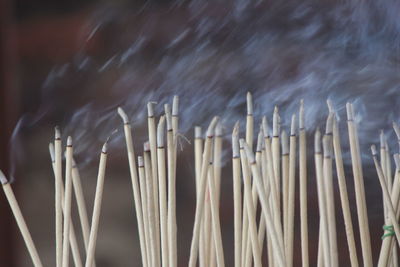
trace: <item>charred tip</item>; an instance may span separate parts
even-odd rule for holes
[[[255,162],[255,157],[253,152],[247,144],[245,141],[243,144],[243,147],[246,153],[246,155],[250,164],[254,164]]]
[[[294,113],[291,118],[291,128],[290,133],[292,136],[296,135],[296,116]]]
[[[215,128],[217,123],[218,123],[219,119],[219,117],[217,116],[215,116],[210,123],[208,128],[207,131],[207,137],[213,137]]]
[[[374,157],[378,156],[377,155],[377,150],[375,145],[371,145],[371,152]]]
[[[333,104],[331,100],[329,99],[327,99],[327,104],[329,112],[330,113],[334,113],[335,112]]]
[[[8,181],[6,177],[2,171],[0,169],[0,182],[3,186],[4,185],[8,183]]]
[[[323,143],[324,157],[331,157],[332,153],[332,142],[330,138],[329,138],[325,135],[322,140]]]
[[[384,133],[384,131],[382,130],[380,130],[380,146],[382,149],[386,149],[386,139]]]
[[[260,129],[258,133],[257,140],[257,144],[256,151],[261,152],[263,148],[264,142],[264,137],[263,139],[264,135],[263,137],[262,127],[260,127]]]
[[[333,128],[333,123],[334,113],[330,112],[327,118],[326,123],[326,129],[325,133],[328,135],[332,134]]]
[[[280,120],[278,112],[278,108],[276,105],[274,110],[273,117],[273,136],[278,136],[279,134],[279,122]]]
[[[150,102],[147,103],[148,117],[154,117],[154,108],[155,102],[150,101]]]
[[[349,121],[353,121],[354,120],[354,116],[353,107],[352,103],[348,102],[349,103],[346,103],[347,118]]]
[[[262,125],[264,136],[264,138],[267,138],[269,135],[269,129],[267,120],[266,116],[263,116],[262,121]]]
[[[159,120],[157,127],[157,143],[158,147],[163,147],[164,145],[164,139],[165,121],[165,117],[166,116],[162,115]]]
[[[232,135],[239,136],[240,123],[239,121],[235,121],[237,122],[235,123],[233,128]]]
[[[222,137],[223,133],[223,128],[221,122],[220,122],[216,125],[215,132],[216,137]]]
[[[284,155],[289,154],[289,147],[288,136],[285,130],[283,130],[282,133],[281,138],[282,150],[282,154]]]
[[[247,92],[247,97],[246,95],[247,101],[247,115],[253,115],[253,103],[252,94],[249,92]]]
[[[321,133],[319,128],[317,128],[314,136],[314,145],[315,153],[319,153],[323,152],[321,150]]]
[[[124,124],[128,124],[129,122],[128,116],[127,115],[124,110],[120,107],[118,107],[117,111],[119,115],[122,119]]]
[[[305,127],[305,117],[304,113],[305,115],[304,108],[304,100],[302,99],[300,100],[299,117],[299,127],[300,129],[304,129]]]
[[[179,96],[175,95],[173,98],[172,109],[172,116],[178,116],[179,112]]]
[[[238,127],[239,127],[238,123],[236,123],[232,134],[232,153],[233,157],[238,157],[240,156],[239,147],[239,136]]]
[[[171,112],[169,104],[165,104],[164,107],[165,114],[167,123],[167,129],[168,131],[172,130],[172,121]]]
[[[240,149],[244,149],[245,140],[242,138],[240,138],[239,141]]]
[[[55,162],[55,150],[54,145],[51,141],[49,144],[49,151],[52,163],[53,162]]]
[[[198,139],[202,138],[202,128],[199,126],[195,126],[194,130],[194,134],[195,138],[199,138]]]
[[[150,152],[150,145],[149,141],[145,141],[147,142],[144,142],[143,146],[144,152]]]
[[[71,147],[72,145],[72,137],[70,136],[68,136],[67,141],[67,146]]]
[[[144,167],[144,161],[142,156],[138,156],[138,166],[139,168]]]
[[[106,141],[103,145],[102,149],[102,153],[105,153],[106,155],[108,148],[108,141]]]
[[[55,126],[55,139],[57,140],[61,139],[61,131],[59,126]]]

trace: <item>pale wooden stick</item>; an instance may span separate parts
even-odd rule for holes
[[[65,184],[64,205],[63,203],[64,211],[63,242],[63,252],[62,267],[69,267],[69,257],[70,247],[69,243],[71,215],[72,193],[72,161],[73,151],[72,142],[72,138],[69,136],[67,140],[66,157],[66,167],[65,180]]]
[[[323,168],[323,159],[321,145],[321,134],[318,128],[315,133],[314,140],[314,156],[315,160],[316,174],[318,193],[318,198],[320,217],[321,235],[322,233],[322,245],[324,264],[325,267],[330,266],[331,262],[330,250],[329,235],[328,222],[327,218],[326,195],[323,179],[324,179]]]
[[[209,126],[207,132],[207,136],[204,147],[201,176],[200,179],[199,197],[197,198],[196,205],[195,219],[191,244],[189,264],[187,265],[190,267],[195,267],[196,265],[198,253],[199,240],[201,221],[203,215],[205,194],[206,188],[207,179],[209,163],[210,154],[211,154],[212,141],[214,133],[214,129],[218,121],[218,117],[214,117]]]
[[[338,257],[337,238],[336,221],[335,206],[335,202],[333,188],[332,162],[332,119],[333,115],[331,112],[327,120],[326,130],[326,134],[323,138],[323,145],[324,155],[323,166],[325,193],[326,198],[327,218],[328,223],[330,248],[331,266],[338,266]]]
[[[177,266],[177,236],[176,213],[176,178],[174,168],[175,164],[175,144],[174,140],[172,122],[172,118],[168,103],[164,105],[167,124],[167,140],[168,172],[168,219],[167,217],[168,225],[168,237],[169,245],[168,243],[169,253],[169,266]]]
[[[276,189],[275,190],[277,193],[277,206],[279,217],[281,216],[281,199],[280,201],[281,195],[280,196],[281,189],[281,185],[280,176],[281,178],[280,169],[280,143],[279,139],[280,131],[280,124],[279,126],[280,119],[277,106],[276,105],[274,110],[273,117],[273,127],[272,131],[273,131],[271,146],[272,150],[273,170],[274,170],[275,184]]]
[[[62,217],[63,219],[62,212],[61,190],[62,174],[62,148],[61,135],[59,127],[55,127],[55,139],[54,143],[55,149],[55,166],[56,170],[55,181],[55,221],[56,227],[55,225],[56,233],[56,267],[62,267],[63,240],[62,233],[63,235]]]
[[[339,129],[336,119],[334,117],[333,124],[333,141],[336,169],[338,180],[340,195],[342,209],[344,220],[350,259],[351,265],[353,267],[358,267],[359,265],[355,243],[353,225],[352,220],[349,200],[344,169],[343,164],[341,147]]]
[[[75,229],[71,217],[70,228],[70,234],[69,236],[71,249],[74,262],[75,266],[79,267],[83,266],[80,254],[79,249],[78,243],[76,237]],[[51,158],[52,163],[52,167],[54,175],[56,174],[55,163],[55,154],[54,147],[53,143],[49,142],[49,150]],[[64,203],[64,187],[62,182],[61,185],[61,202]]]
[[[381,130],[380,133],[380,162],[383,173],[386,178],[389,178],[387,177],[386,168],[386,151],[385,142],[385,138],[383,130]],[[385,221],[389,220],[387,212],[387,208],[384,199],[382,199],[383,205],[384,217]],[[388,185],[388,189],[390,190],[390,188]]]
[[[277,265],[282,267],[286,266],[286,262],[284,254],[283,239],[282,232],[278,232],[275,224],[273,220],[272,216],[268,202],[269,193],[270,189],[265,192],[264,186],[263,188],[262,178],[257,167],[253,153],[245,142],[243,145],[246,152],[247,157],[250,164],[253,177],[254,181],[256,184],[259,197],[263,213],[262,213],[265,217],[267,223],[270,227],[267,228],[268,234],[270,235],[272,242],[274,246],[273,251],[274,249],[274,257],[277,261]]]
[[[351,103],[347,103],[346,106],[347,111],[348,127],[352,165],[354,180],[357,210],[358,221],[360,230],[361,248],[362,248],[363,262],[365,267],[371,267],[373,266],[370,236],[368,219],[366,203],[365,194],[363,175],[362,170],[359,147],[357,135],[357,129],[356,125],[354,121],[354,115],[353,108]]]
[[[240,163],[239,140],[239,122],[236,122],[233,130],[232,137],[232,157],[233,179],[233,186],[234,208],[234,239],[235,267],[241,267],[241,245],[242,247],[241,238],[241,224],[242,209],[241,198],[241,168]]]
[[[247,158],[243,147],[245,140],[240,138],[240,155],[244,184],[244,189],[246,192],[245,197],[246,197],[244,205],[248,206],[247,207],[247,212],[249,227],[249,231],[251,242],[253,257],[255,266],[258,267],[262,266],[261,257],[261,250],[259,244],[257,229],[256,220],[255,209],[251,189],[251,183],[250,178],[251,180],[250,170],[248,169]]]
[[[386,156],[386,172],[387,174],[389,191],[392,192],[393,190],[392,170],[390,156],[390,149],[386,139],[385,138]],[[399,266],[398,252],[397,247],[393,247],[392,250],[392,265],[395,266]],[[397,210],[397,202],[394,202],[393,201],[395,210]]]
[[[393,122],[393,128],[395,132],[398,142],[399,148],[400,150],[400,126],[395,122]]]
[[[171,171],[168,175],[168,180],[174,183],[174,191],[176,191],[176,176],[177,154],[178,137],[179,129],[179,98],[176,94],[173,98],[172,109],[172,115],[171,113],[172,119],[173,141],[173,159],[171,167]],[[171,266],[177,266],[177,236],[176,231],[177,233],[176,218],[176,204],[174,204],[174,208],[173,213],[171,219],[176,222],[174,224],[175,230],[175,234],[172,233],[172,238],[168,237],[173,241],[173,245],[172,250],[169,248],[173,255],[173,258],[170,256],[170,261],[175,264]],[[173,198],[176,199],[176,194],[175,192]],[[176,200],[172,201],[176,203]],[[169,194],[169,199],[171,196]],[[168,210],[168,215],[170,212]]]
[[[151,176],[153,180],[152,185],[153,185],[154,211],[155,211],[154,216],[154,220],[156,240],[155,239],[156,245],[156,255],[159,260],[161,256],[160,247],[160,224],[159,201],[158,175],[157,164],[157,143],[156,124],[154,110],[154,102],[149,102],[147,106],[148,110],[148,132],[150,149],[151,153],[150,152],[151,162],[151,168],[152,174]]]
[[[150,266],[159,267],[160,265],[160,259],[158,256],[157,242],[156,225],[156,218],[155,214],[158,212],[155,209],[155,204],[154,192],[153,188],[154,188],[152,176],[152,170],[150,152],[150,146],[148,142],[144,142],[144,165],[146,181],[147,204],[149,224],[149,231],[150,239],[149,237],[151,251],[152,265]]]
[[[92,267],[94,262],[96,245],[97,241],[98,228],[100,216],[102,199],[103,194],[104,180],[106,168],[107,154],[107,142],[103,146],[100,158],[98,174],[97,180],[96,191],[95,195],[93,212],[90,231],[88,250],[87,253],[85,267]]]
[[[138,167],[139,179],[140,187],[141,205],[142,205],[141,209],[143,212],[143,220],[144,232],[143,239],[144,237],[145,250],[146,254],[142,261],[146,262],[150,267],[152,263],[151,248],[150,235],[150,231],[149,229],[150,227],[148,210],[146,181],[144,165],[144,161],[142,156],[138,156]]]
[[[400,211],[398,203],[399,203],[400,195],[400,163],[399,154],[395,154],[394,157],[396,165],[396,171],[395,178],[391,194],[391,199],[393,204],[396,208],[397,211],[396,216],[397,220],[399,217]],[[389,261],[391,248],[396,249],[398,248],[396,246],[392,247],[394,243],[393,236],[388,236],[384,238],[383,238],[377,267],[387,267]],[[390,222],[385,222],[386,225],[390,225]]]
[[[281,134],[281,149],[282,157],[281,161],[282,167],[281,165],[282,173],[282,196],[283,202],[282,200],[283,206],[282,204],[283,214],[283,230],[285,247],[287,246],[288,216],[288,207],[289,209],[288,203],[289,197],[288,199],[289,193],[289,139],[288,135],[284,129]]]
[[[247,108],[246,127],[246,141],[252,149],[253,145],[253,138],[254,124],[253,109],[253,105],[252,94],[249,92],[247,92]]]
[[[165,121],[165,116],[161,116],[157,128],[157,155],[158,171],[159,193],[160,221],[161,235],[161,242],[162,266],[169,266],[168,232],[167,215],[167,199],[166,176],[166,165],[164,141]]]
[[[290,141],[289,152],[289,163],[288,192],[287,223],[287,227],[285,233],[285,240],[286,238],[285,246],[286,250],[285,251],[288,266],[293,266],[293,254],[294,232],[294,225],[295,207],[295,203],[296,169],[296,144],[297,146],[295,123],[295,116],[292,116],[291,127]]]
[[[379,180],[381,185],[387,207],[388,212],[391,223],[393,226],[397,241],[399,246],[400,246],[400,229],[399,224],[396,217],[396,213],[393,206],[387,186],[385,177],[377,159],[377,153],[375,145],[371,145],[371,150],[373,157],[374,163],[377,171]]]
[[[138,176],[134,150],[132,138],[131,128],[128,117],[121,107],[118,108],[118,113],[122,119],[124,124],[124,131],[127,151],[130,173],[133,193],[136,215],[137,220],[139,237],[143,267],[150,267],[147,261],[147,257],[144,228],[142,208],[140,192],[139,193]]]
[[[32,238],[21,211],[12,189],[11,185],[8,181],[3,172],[0,169],[0,182],[4,191],[6,197],[18,226],[28,250],[34,266],[37,267],[41,267],[43,266]]]

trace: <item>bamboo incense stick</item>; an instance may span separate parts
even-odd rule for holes
[[[201,175],[200,180],[199,197],[197,198],[196,205],[195,219],[194,223],[192,239],[191,244],[189,264],[187,265],[190,267],[195,267],[196,265],[198,253],[199,239],[200,232],[201,220],[203,214],[204,206],[204,202],[206,189],[208,170],[209,164],[209,160],[211,152],[212,141],[214,133],[214,129],[218,121],[218,117],[214,117],[209,126],[207,130],[207,136],[204,147],[204,151],[203,155]]]
[[[347,103],[346,106],[347,111],[348,129],[349,136],[351,157],[353,173],[354,177],[354,185],[356,194],[356,201],[358,221],[360,230],[361,248],[362,248],[363,262],[365,267],[372,267],[372,256],[370,236],[368,219],[366,203],[363,177],[361,165],[360,154],[357,135],[357,129],[356,125],[354,121],[354,113],[353,108],[351,103]]]
[[[395,132],[397,139],[399,147],[399,151],[400,149],[400,126],[395,122],[393,122],[393,128]]]
[[[253,255],[254,262],[254,266],[258,267],[262,266],[261,259],[261,250],[259,246],[258,236],[257,229],[256,221],[255,208],[253,204],[253,199],[251,189],[251,185],[250,178],[251,180],[250,170],[248,169],[247,158],[244,149],[244,145],[245,139],[240,139],[240,156],[243,176],[244,184],[244,189],[246,192],[245,197],[246,197],[244,205],[248,206],[247,207],[247,212],[249,227],[249,232],[250,236]]]
[[[70,247],[69,243],[71,215],[72,193],[72,161],[73,151],[72,142],[72,138],[69,136],[67,140],[66,157],[66,162],[65,185],[64,201],[63,208],[64,212],[63,243],[63,250],[62,267],[69,267],[69,257]]]
[[[387,177],[386,168],[386,154],[385,139],[384,134],[382,129],[380,132],[380,162],[383,173],[386,178],[389,178]],[[383,208],[385,221],[386,220],[390,219],[388,217],[386,204],[384,200],[383,198]],[[390,190],[390,187],[387,188]]]
[[[92,267],[94,262],[96,245],[97,240],[98,228],[100,216],[102,199],[103,194],[104,180],[106,168],[107,154],[107,141],[103,146],[100,158],[98,174],[97,180],[96,191],[95,195],[93,212],[90,231],[88,250],[87,253],[85,267]]]
[[[69,237],[71,249],[72,254],[75,266],[79,267],[83,266],[82,261],[79,250],[78,242],[77,242],[75,229],[71,217],[70,228],[70,232]],[[49,146],[49,152],[51,157],[53,173],[56,174],[55,171],[56,171],[55,166],[55,156],[54,145],[50,141]],[[62,182],[61,185],[61,202],[64,203],[64,187]]]
[[[158,256],[158,249],[157,234],[156,215],[155,215],[158,211],[155,210],[155,206],[154,188],[152,175],[152,171],[150,151],[150,147],[149,142],[144,142],[144,165],[146,181],[147,205],[149,225],[149,233],[150,237],[149,239],[150,243],[152,264],[151,266],[158,267],[160,266],[160,259]]]
[[[240,162],[239,139],[239,122],[236,123],[233,129],[232,138],[232,157],[233,179],[233,187],[234,209],[234,239],[235,263],[235,267],[241,267],[241,219],[242,213],[241,194],[241,169]]]
[[[138,174],[136,166],[134,149],[133,144],[132,137],[131,128],[128,117],[124,111],[120,106],[118,109],[118,113],[122,119],[124,124],[124,130],[128,159],[130,173],[133,192],[134,201],[137,221],[138,227],[139,237],[143,267],[148,267],[147,257],[144,228],[142,207],[139,189],[138,180]]]
[[[62,176],[62,148],[61,135],[59,127],[55,127],[55,139],[54,143],[55,149],[55,166],[56,170],[55,181],[55,221],[56,227],[55,225],[56,233],[56,267],[62,267],[63,240],[62,233],[63,235],[62,216],[61,188]]]
[[[288,211],[289,189],[289,139],[288,135],[284,129],[281,134],[281,147],[282,157],[281,161],[282,167],[281,166],[282,172],[282,196],[283,202],[282,200],[283,206],[282,204],[283,214],[283,228],[284,238],[285,248],[287,244]]]
[[[28,250],[34,266],[37,267],[41,267],[43,266],[32,238],[21,211],[18,203],[16,199],[10,183],[8,181],[3,172],[0,169],[0,182],[2,186],[4,192],[13,214]]]
[[[273,127],[272,132],[273,130],[272,140],[271,144],[272,152],[273,167],[275,178],[275,185],[277,194],[277,204],[276,204],[279,212],[278,212],[280,215],[281,206],[280,197],[281,199],[280,193],[281,189],[280,172],[280,147],[279,136],[280,132],[279,121],[280,120],[277,106],[276,105],[274,110],[273,117]]]
[[[160,221],[161,235],[161,246],[162,266],[168,266],[169,262],[168,236],[167,211],[167,197],[166,176],[165,153],[164,143],[165,121],[165,116],[161,116],[157,128],[157,157],[158,171],[159,193]]]
[[[323,159],[321,145],[321,134],[318,128],[315,133],[314,140],[314,148],[315,152],[314,156],[315,160],[316,174],[318,193],[318,198],[320,217],[320,226],[322,226],[320,233],[322,234],[322,248],[323,252],[324,266],[330,266],[331,262],[330,250],[329,235],[328,222],[327,215],[326,194],[323,179],[324,179],[323,166]]]
[[[283,239],[282,232],[277,231],[276,226],[273,220],[269,205],[268,203],[269,191],[265,192],[262,182],[262,179],[258,169],[257,168],[254,155],[245,142],[243,145],[246,152],[246,155],[249,161],[254,179],[254,181],[256,184],[261,205],[263,212],[262,214],[264,215],[267,223],[270,227],[267,228],[268,234],[269,234],[274,245],[274,259],[276,259],[279,267],[286,266],[284,254]]]
[[[253,135],[254,127],[253,108],[253,104],[252,95],[249,91],[247,94],[247,108],[246,127],[246,141],[252,149],[253,145]]]
[[[168,229],[168,235],[169,245],[168,243],[169,251],[169,266],[177,266],[177,236],[176,213],[176,178],[174,170],[175,162],[175,151],[174,149],[175,145],[173,133],[173,127],[171,114],[168,103],[164,106],[165,108],[165,113],[167,124],[167,144],[168,166]]]
[[[339,129],[336,118],[334,116],[333,121],[333,141],[335,161],[339,187],[341,203],[344,221],[345,225],[346,235],[348,246],[351,265],[353,267],[358,267],[359,265],[357,254],[352,220],[349,200],[344,169],[343,163],[341,146],[340,139]]]
[[[141,209],[143,212],[143,221],[144,227],[143,231],[144,235],[143,235],[145,246],[145,250],[146,254],[144,258],[143,258],[145,263],[146,262],[149,267],[152,263],[150,238],[149,227],[150,227],[148,211],[147,197],[146,178],[145,176],[144,161],[142,156],[138,156],[138,169],[140,188],[141,202],[142,206]]]
[[[152,174],[151,176],[153,180],[152,184],[153,186],[154,209],[155,213],[154,222],[155,227],[156,243],[156,255],[159,260],[161,256],[160,247],[160,225],[159,202],[158,176],[157,163],[157,143],[156,124],[154,112],[154,102],[149,102],[147,106],[148,110],[148,132],[150,149],[151,153],[150,154],[151,160]]]
[[[381,185],[387,208],[387,211],[390,219],[393,226],[397,241],[400,246],[400,229],[396,216],[394,209],[387,186],[385,178],[382,170],[379,164],[377,157],[377,153],[375,145],[371,145],[371,150],[374,162],[378,175],[379,180]]]

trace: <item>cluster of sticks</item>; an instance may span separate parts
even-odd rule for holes
[[[239,121],[235,124],[232,134],[232,166],[234,213],[234,255],[235,267],[262,266],[262,254],[264,243],[267,247],[268,266],[290,267],[294,265],[293,259],[296,176],[299,182],[302,266],[309,266],[307,194],[307,148],[303,101],[300,102],[298,127],[295,113],[292,117],[289,135],[282,127],[278,109],[274,110],[271,132],[265,115],[261,122],[254,151],[254,124],[252,95],[247,93],[247,114],[245,139],[239,137]],[[177,266],[176,179],[177,162],[178,110],[179,98],[174,96],[171,113],[169,104],[164,105],[165,114],[160,116],[157,126],[153,102],[148,103],[148,141],[143,144],[143,155],[136,158],[129,119],[121,107],[118,112],[123,121],[126,145],[138,228],[142,262],[143,267]],[[83,266],[71,214],[72,190],[75,194],[86,253],[85,267],[95,267],[95,253],[107,157],[107,141],[101,152],[91,225],[89,221],[80,176],[73,157],[72,137],[68,137],[65,155],[65,180],[62,171],[62,146],[60,130],[56,127],[54,144],[50,143],[49,147],[55,179],[56,267],[69,267],[70,249],[75,267]],[[196,126],[194,148],[196,194],[196,208],[190,252],[189,267],[225,266],[224,253],[219,213],[222,151],[222,126],[217,116],[209,124],[204,140],[201,128]],[[339,266],[333,179],[333,159],[335,164],[351,266],[359,266],[342,155],[338,123],[332,104],[328,101],[329,114],[324,135],[317,129],[314,136],[314,158],[320,218],[318,256],[318,266]],[[374,144],[371,149],[374,162],[383,193],[385,222],[378,267],[398,266],[398,256],[394,236],[399,244],[400,228],[398,222],[400,214],[400,159],[399,154],[394,154],[395,172],[393,176],[388,144],[383,133],[381,133],[380,161]],[[346,106],[349,140],[363,265],[372,267],[373,263],[358,132],[352,104],[348,102]],[[0,181],[27,247],[34,265],[41,267],[42,264],[10,184],[0,170]],[[394,123],[394,129],[400,142],[400,127]],[[261,208],[260,216],[257,222],[258,203]]]

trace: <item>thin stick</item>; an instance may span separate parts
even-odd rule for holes
[[[351,267],[357,267],[359,266],[354,236],[353,226],[349,201],[347,188],[345,174],[343,164],[341,147],[340,140],[339,130],[336,119],[334,117],[333,124],[333,140],[336,169],[338,180],[342,210],[345,224],[346,235],[350,257]]]
[[[168,247],[168,239],[167,216],[167,198],[166,177],[165,154],[164,142],[165,120],[165,116],[161,116],[158,124],[157,131],[157,155],[158,171],[159,193],[160,220],[161,234],[161,242],[162,262],[162,266],[168,266],[169,262]]]
[[[159,202],[158,173],[157,162],[157,144],[156,123],[154,113],[154,102],[149,102],[147,106],[148,110],[148,131],[150,150],[152,176],[153,182],[152,181],[153,187],[153,192],[155,216],[154,218],[156,239],[156,255],[159,260],[161,256],[160,247],[160,225]]]
[[[63,232],[62,227],[62,208],[61,193],[62,171],[62,148],[61,135],[59,127],[55,127],[55,140],[54,144],[55,148],[55,166],[56,170],[55,181],[55,221],[56,227],[55,225],[56,233],[56,266],[61,267],[62,265],[63,241],[62,236]]]
[[[385,142],[385,138],[383,130],[381,130],[380,133],[380,162],[383,173],[387,179],[386,166],[386,151]],[[389,219],[388,217],[386,204],[384,200],[383,198],[383,208],[385,221]],[[390,190],[390,187],[387,188]]]
[[[277,206],[279,217],[281,216],[281,209],[280,198],[281,198],[280,194],[281,190],[280,171],[280,144],[279,140],[280,128],[279,123],[280,119],[277,106],[276,105],[274,110],[273,117],[273,133],[271,146],[272,150],[273,170],[274,170],[276,191],[278,195],[277,196]]]
[[[165,104],[165,113],[167,124],[167,144],[168,166],[168,231],[169,245],[168,243],[169,251],[169,266],[177,266],[177,236],[176,213],[176,177],[174,172],[175,160],[175,151],[174,149],[175,145],[174,141],[172,119],[168,104]]]
[[[282,196],[283,202],[282,200],[283,206],[282,205],[283,212],[283,228],[285,248],[287,244],[288,211],[289,205],[288,207],[289,193],[289,139],[288,135],[285,130],[283,130],[281,136],[281,147],[282,157],[281,161],[282,167],[281,166],[282,172]]]
[[[247,92],[247,108],[246,127],[246,141],[252,149],[253,145],[253,136],[254,126],[253,109],[253,105],[252,94],[249,92]]]
[[[320,217],[320,226],[322,227],[320,233],[322,234],[321,238],[322,242],[323,257],[325,265],[323,266],[330,266],[331,262],[330,252],[329,233],[327,216],[326,195],[323,179],[324,179],[323,168],[323,161],[321,145],[321,134],[318,128],[315,133],[314,140],[315,153],[314,156],[315,160],[316,174],[318,193],[318,198]]]
[[[398,141],[399,149],[400,151],[400,126],[395,122],[393,122],[393,128],[394,130]]]
[[[400,198],[400,163],[399,154],[395,154],[394,157],[396,165],[396,171],[394,183],[391,194],[391,199],[393,204],[397,211],[396,216],[397,220],[400,212],[398,203]],[[384,237],[382,237],[382,244],[379,256],[378,265],[376,266],[381,267],[386,267],[388,264],[390,256],[391,247],[393,247],[393,249],[397,249],[397,247],[393,246],[394,240],[393,242],[393,237],[392,235],[388,235]],[[390,224],[390,219],[387,223],[386,221],[385,224],[389,226]]]
[[[85,267],[92,267],[94,262],[96,245],[97,240],[98,228],[100,216],[102,199],[105,173],[106,169],[107,153],[107,142],[103,146],[100,158],[96,189],[94,204],[90,234],[89,238],[89,242],[86,260]]]
[[[147,204],[149,224],[150,245],[151,251],[152,265],[150,266],[159,267],[160,265],[160,258],[158,257],[158,253],[157,244],[158,246],[156,230],[157,227],[156,222],[156,218],[155,214],[157,213],[154,202],[155,201],[153,188],[154,188],[152,176],[152,170],[150,154],[150,146],[148,142],[144,142],[144,165],[146,181],[147,197]]]
[[[150,233],[149,227],[150,227],[148,210],[146,184],[145,172],[144,165],[144,161],[142,156],[138,156],[138,168],[140,187],[140,191],[142,207],[141,209],[143,212],[144,236],[145,250],[146,254],[143,259],[146,263],[147,261],[148,266],[151,266],[152,259],[151,254],[150,235],[149,231]]]
[[[234,238],[235,246],[234,244],[235,258],[235,267],[241,267],[241,216],[242,216],[241,211],[241,176],[239,144],[239,122],[236,122],[233,130],[232,137],[232,148],[233,182],[234,209]]]
[[[146,249],[144,228],[142,208],[139,189],[138,181],[138,177],[135,159],[135,155],[133,145],[132,137],[131,128],[128,117],[121,107],[118,108],[118,113],[122,119],[124,124],[124,131],[127,151],[130,173],[133,192],[136,215],[138,227],[139,237],[143,267],[149,267],[147,260],[147,254]]]
[[[382,188],[383,193],[387,206],[389,217],[393,226],[396,237],[396,239],[398,243],[399,246],[400,244],[400,229],[393,206],[387,186],[385,178],[382,170],[379,164],[377,157],[377,153],[375,145],[371,145],[371,150],[373,157],[374,163],[377,171],[379,180]]]
[[[269,193],[269,189],[266,193],[262,182],[262,178],[257,167],[253,153],[247,145],[248,144],[244,143],[244,148],[251,167],[252,172],[254,180],[256,184],[261,205],[267,224],[267,225],[271,226],[267,228],[268,234],[270,235],[272,242],[274,246],[274,257],[277,261],[278,265],[282,267],[286,265],[284,256],[283,239],[282,233],[277,232],[275,224],[273,220],[268,201]],[[272,227],[275,226],[275,229]]]
[[[4,191],[6,197],[18,226],[28,250],[34,266],[37,267],[41,267],[43,266],[28,228],[24,219],[21,211],[12,189],[11,185],[8,181],[3,172],[0,169],[0,182]]]
[[[67,140],[66,157],[65,190],[63,208],[64,206],[64,224],[63,231],[64,229],[63,236],[64,236],[63,243],[63,252],[62,267],[69,267],[69,256],[70,248],[69,243],[70,229],[71,215],[72,193],[72,161],[73,151],[72,142],[72,138],[69,136]]]
[[[362,247],[363,262],[365,267],[371,267],[373,266],[370,236],[368,219],[366,203],[364,183],[361,164],[360,154],[357,135],[357,129],[356,125],[354,121],[354,115],[353,108],[351,102],[346,104],[348,124],[348,129],[350,145],[351,156],[355,190],[357,210],[358,222],[360,230],[361,247]]]
[[[286,242],[285,242],[287,262],[288,266],[293,266],[293,254],[294,232],[294,227],[295,205],[295,189],[296,183],[295,179],[296,171],[296,143],[295,116],[292,116],[291,129],[290,139],[289,156],[289,167],[288,188],[288,192],[287,223],[287,227],[285,232],[285,236]]]
[[[244,190],[246,191],[245,198],[246,196],[245,203],[247,207],[247,211],[249,226],[249,230],[254,262],[254,266],[258,267],[262,266],[261,259],[261,250],[259,244],[257,229],[256,221],[255,208],[253,203],[253,199],[251,189],[251,185],[250,178],[251,180],[250,170],[248,169],[247,158],[244,149],[244,139],[240,139],[240,153],[244,184]]]
[[[71,217],[70,228],[70,234],[69,236],[71,249],[74,262],[75,266],[79,267],[83,266],[80,254],[79,249],[78,243],[76,237],[75,229]],[[49,150],[51,158],[52,163],[52,167],[54,176],[56,171],[55,166],[55,154],[54,147],[53,143],[49,143]],[[64,187],[62,182],[61,185],[61,202],[64,203]]]
[[[203,157],[202,167],[200,180],[200,184],[199,197],[197,198],[196,205],[195,219],[191,244],[190,257],[188,267],[195,267],[196,265],[198,253],[199,239],[200,232],[201,220],[203,213],[204,207],[204,203],[206,187],[208,171],[209,164],[209,160],[211,152],[212,141],[215,127],[218,121],[218,117],[214,117],[209,126],[207,132],[207,137],[205,143]]]

